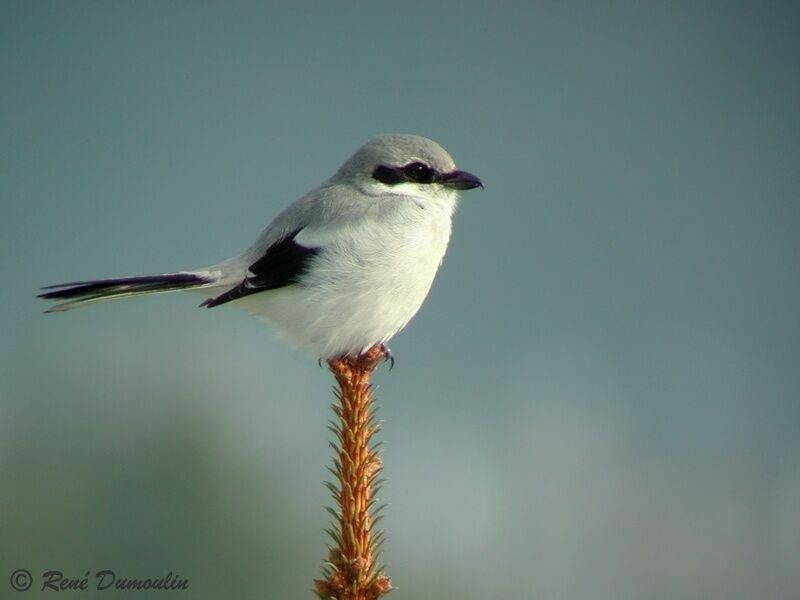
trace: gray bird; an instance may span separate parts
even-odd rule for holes
[[[244,253],[211,267],[165,274],[86,281],[50,286],[38,297],[61,301],[46,312],[63,311],[104,300],[181,290],[200,291],[207,299],[200,306],[213,307],[230,303],[272,323],[291,344],[309,349],[322,359],[359,354],[377,344],[384,344],[408,323],[425,300],[447,248],[459,191],[483,186],[479,177],[457,169],[452,158],[441,146],[424,137],[394,134],[376,136],[357,150],[328,180],[283,210]]]

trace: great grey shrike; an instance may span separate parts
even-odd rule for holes
[[[392,134],[376,136],[357,150],[332,177],[282,211],[249,248],[240,255],[210,267],[166,274],[85,281],[49,286],[40,298],[61,301],[46,312],[63,311],[104,300],[180,290],[198,291],[208,297],[200,306],[211,307],[232,303],[274,324],[290,343],[307,348],[323,359],[358,355],[374,345],[384,344],[406,325],[417,312],[428,293],[448,245],[459,191],[483,186],[479,177],[457,169],[451,156],[436,143],[424,137]]]

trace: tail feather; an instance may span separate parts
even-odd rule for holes
[[[86,304],[107,300],[145,294],[160,293],[208,286],[214,283],[213,279],[197,273],[185,272],[158,275],[129,277],[67,283],[44,287],[43,290],[53,290],[36,296],[48,300],[65,300],[56,305],[44,312],[55,312],[67,310]]]

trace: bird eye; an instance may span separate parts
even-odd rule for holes
[[[421,162],[414,162],[403,167],[403,170],[409,179],[421,183],[432,183],[434,176],[434,171],[428,166]]]

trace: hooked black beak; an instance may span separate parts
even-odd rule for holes
[[[476,176],[465,171],[456,170],[449,173],[442,174],[437,178],[437,182],[447,187],[460,190],[472,189],[478,187],[484,188],[481,180]]]

